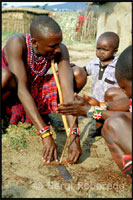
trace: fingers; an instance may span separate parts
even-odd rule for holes
[[[81,101],[83,100],[83,98],[76,94],[75,95],[76,100]]]
[[[43,159],[42,157],[43,161],[43,162],[47,162],[47,158],[49,154],[49,150],[44,150],[43,155]]]
[[[71,155],[70,153],[68,159],[67,157],[67,162],[72,163],[73,163],[75,156],[75,155],[74,151]]]
[[[80,156],[80,154],[75,154],[74,152],[67,158],[66,162],[70,164],[73,164],[77,162]]]
[[[58,161],[58,156],[56,148],[54,151],[54,158],[57,163]]]
[[[47,150],[43,150],[43,156],[42,159],[44,164],[45,162],[48,163],[52,161],[53,159],[57,162],[58,162],[58,158],[57,149],[55,148],[56,149]]]
[[[90,97],[85,94],[83,94],[83,98],[87,100],[87,101],[91,99],[91,97]]]
[[[47,137],[43,139],[42,138],[43,150],[43,156],[42,158],[43,162],[47,164],[48,163],[52,160],[53,160],[53,156],[56,162],[57,160],[58,162],[58,158],[56,145],[53,138],[50,136]]]

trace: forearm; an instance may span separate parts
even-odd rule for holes
[[[74,100],[74,96],[73,83],[73,76],[72,69],[68,67],[66,67],[65,70],[65,74],[70,74],[66,77],[63,77],[63,80],[61,75],[60,77],[60,80],[62,93],[63,97],[63,102],[66,103],[70,102]],[[67,119],[69,127],[71,127],[71,126],[73,122],[73,116],[71,115],[67,115]],[[74,127],[77,127],[77,123],[75,121]]]
[[[18,88],[18,96],[20,100],[23,105],[25,111],[29,117],[32,122],[38,130],[38,131],[42,128],[46,126],[46,125],[41,116],[38,110],[34,100],[33,98],[27,89],[23,90],[21,89],[20,91]]]

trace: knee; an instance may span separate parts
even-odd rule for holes
[[[119,99],[126,96],[122,91],[120,88],[116,87],[112,87],[108,89],[107,90],[105,93],[104,98],[106,102],[113,101],[117,99]]]
[[[10,71],[4,68],[2,68],[2,88],[4,88],[11,79],[11,75],[12,76]]]
[[[102,136],[104,137],[105,141],[107,141],[109,143],[115,143],[116,141],[116,137],[118,141],[118,138],[120,134],[120,125],[122,122],[122,118],[120,117],[124,117],[120,114],[115,116],[109,117],[109,118],[105,120],[102,130]]]
[[[15,89],[16,87],[16,82],[12,74],[8,69],[2,68],[2,89],[7,88],[5,87],[9,87],[11,89]]]
[[[83,69],[85,68],[79,67],[75,66],[77,67],[72,67],[73,73],[77,88],[80,90],[83,88],[87,81],[87,75],[85,70]]]

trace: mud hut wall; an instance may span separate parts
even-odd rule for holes
[[[130,2],[119,2],[121,3],[115,2],[108,2],[110,3],[106,3],[100,6],[98,10],[99,10],[99,15],[97,25],[97,34],[96,38],[98,38],[100,34],[101,34],[106,31],[112,31],[118,34],[120,38],[119,52],[123,51],[127,46],[132,44],[132,3]]]
[[[24,11],[21,11],[17,12],[6,12],[2,13],[2,32],[16,32],[29,33],[29,29],[31,22],[39,15],[36,13],[29,13],[25,11],[23,12]]]

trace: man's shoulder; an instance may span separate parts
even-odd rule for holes
[[[11,36],[10,37],[7,41],[5,45],[5,48],[10,47],[14,47],[14,48],[18,46],[22,46],[20,47],[25,48],[26,46],[26,34],[22,33],[18,33],[16,34],[15,34]]]
[[[17,33],[11,36],[10,37],[7,42],[7,44],[10,43],[14,42],[18,42],[25,43],[26,41],[26,34],[22,33]]]

